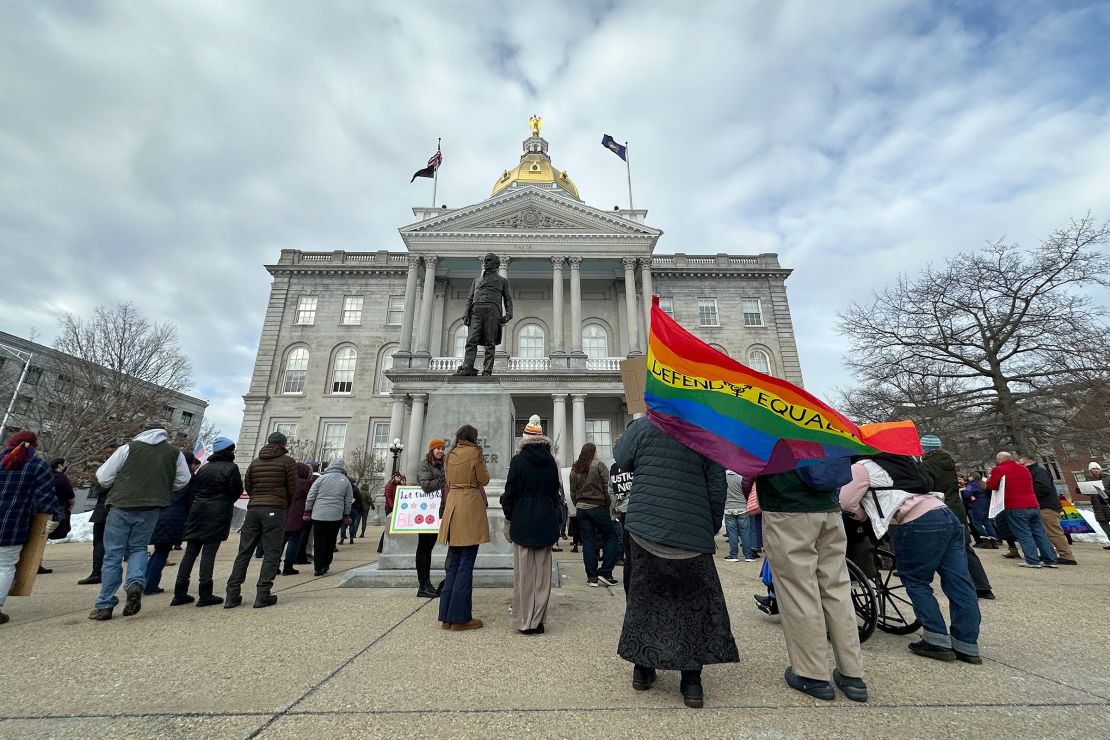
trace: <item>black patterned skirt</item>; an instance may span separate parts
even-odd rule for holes
[[[739,653],[732,634],[728,612],[712,555],[704,554],[688,559],[667,559],[654,556],[632,539],[632,568],[623,627],[617,653],[628,662],[651,668],[673,670],[698,670],[704,665],[739,661]]]

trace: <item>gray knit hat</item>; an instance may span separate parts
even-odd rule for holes
[[[275,431],[268,436],[267,443],[271,444],[275,444],[283,446],[287,445],[288,439],[283,433]]]

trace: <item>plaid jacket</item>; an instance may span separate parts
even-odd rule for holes
[[[17,470],[10,471],[0,467],[0,546],[14,546],[24,544],[28,538],[32,515],[41,512],[50,513],[55,521],[61,517],[54,485],[54,476],[49,464],[36,456]]]

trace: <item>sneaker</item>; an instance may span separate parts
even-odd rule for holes
[[[842,675],[838,669],[834,668],[833,673],[834,682],[849,699],[859,702],[867,702],[869,697],[868,690],[866,685],[862,678],[850,677]]]
[[[143,593],[143,586],[137,582],[134,582],[125,588],[126,600],[122,613],[123,616],[131,616],[137,614],[141,609],[141,601]]]
[[[590,587],[597,587],[600,585],[597,578],[593,578],[595,579],[588,579],[586,584]]]
[[[773,616],[778,615],[777,600],[768,595],[764,596],[758,595],[753,596],[757,604],[758,609],[769,616]]]
[[[1058,568],[1058,564],[1054,562],[1052,563],[1046,562],[1042,562],[1042,567],[1047,568],[1051,568],[1053,569]]]
[[[745,558],[744,561],[745,562],[747,563],[756,562],[756,559],[754,558]]]
[[[908,645],[909,650],[915,654],[941,661],[951,661],[956,660],[957,656],[951,648],[945,648],[931,644],[923,640]]]
[[[787,684],[792,688],[815,698],[826,700],[833,700],[835,697],[835,691],[828,681],[808,678],[798,676],[790,665],[785,671],[784,678]]]
[[[969,654],[954,650],[955,655],[958,660],[967,663],[975,665],[980,665],[983,661],[981,657],[982,656]]]
[[[739,558],[734,556],[729,556],[724,558],[724,562],[739,562]]]
[[[607,576],[601,575],[598,580],[604,585],[607,586],[615,586],[619,584],[617,580],[611,576]]]
[[[1018,564],[1020,568],[1021,567],[1034,569],[1038,569],[1042,568],[1042,564],[1040,563],[1031,564],[1024,561]]]

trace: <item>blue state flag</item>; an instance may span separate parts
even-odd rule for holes
[[[611,135],[605,134],[601,142],[604,147],[612,151],[623,160],[627,161],[626,152],[627,154],[627,147],[616,142]]]

